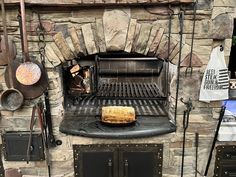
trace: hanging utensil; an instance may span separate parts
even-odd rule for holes
[[[3,66],[8,64],[8,61],[6,55],[6,49],[5,45],[6,47],[5,43],[6,43],[4,38],[3,37],[0,41],[0,49],[1,47],[0,54],[0,66]],[[16,56],[16,47],[15,43],[11,40],[8,39],[9,53],[10,60],[14,60]]]
[[[19,90],[23,95],[25,99],[33,99],[38,97],[42,95],[45,90],[47,89],[48,85],[48,81],[46,72],[43,66],[40,62],[36,61],[35,62],[37,63],[41,70],[41,77],[37,83],[32,85],[24,85],[18,82],[16,78],[16,71],[19,66],[20,66],[21,62],[17,59],[12,62],[12,67],[14,87]],[[17,18],[18,18],[20,30],[21,42],[22,51],[24,51],[23,38],[23,36],[22,23],[20,10]],[[8,72],[5,73],[5,78],[6,78],[10,77],[8,75]],[[6,85],[9,86],[10,84],[8,80],[6,79]],[[7,69],[8,71],[8,68]]]
[[[14,88],[14,86],[12,76],[12,71],[11,62],[9,54],[9,49],[7,32],[6,15],[5,11],[4,0],[2,0],[1,3],[2,14],[3,26],[4,36],[6,52],[6,56],[8,63],[8,77],[10,88],[4,91],[1,96],[0,99],[0,100],[2,107],[8,110],[12,111],[16,110],[21,107],[22,104],[24,99],[22,93],[18,90]]]
[[[22,24],[23,40],[24,48],[23,52],[24,54],[24,58],[25,62],[23,63],[17,68],[16,73],[16,78],[21,84],[26,85],[32,85],[38,82],[41,77],[41,70],[39,66],[39,65],[34,62],[31,61],[29,56],[28,47],[27,37],[26,26],[25,6],[25,4],[24,0],[21,0],[20,2],[21,10]]]
[[[210,153],[209,154],[208,159],[205,170],[204,175],[204,177],[207,177],[209,168],[210,166],[211,161],[213,152],[214,150],[218,135],[221,124],[222,121],[225,113],[226,105],[227,101],[225,104],[221,106],[220,114],[219,117],[218,121],[217,126],[214,137],[211,147]]]
[[[184,168],[185,152],[185,147],[186,137],[186,133],[189,123],[189,116],[191,111],[193,107],[191,99],[189,98],[190,99],[186,102],[183,101],[183,98],[179,99],[181,100],[181,102],[185,104],[186,108],[186,110],[184,110],[183,121],[183,137],[182,152],[182,157],[181,172],[181,177],[183,177],[184,173]]]
[[[196,132],[195,135],[195,177],[197,177],[198,171],[198,155],[199,141],[199,133]]]

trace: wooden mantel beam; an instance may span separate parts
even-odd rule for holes
[[[144,5],[155,5],[176,4],[190,4],[196,1],[194,0],[135,0],[137,1],[133,0],[25,0],[25,3],[28,5],[33,5],[52,6],[84,6],[103,5],[139,5],[137,4]],[[15,5],[20,3],[20,0],[5,0],[5,4],[8,5]]]

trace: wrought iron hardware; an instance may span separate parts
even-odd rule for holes
[[[92,144],[88,145],[73,145],[74,161],[74,171],[75,177],[95,177],[93,176],[102,177],[106,176],[109,177],[161,177],[162,175],[163,146],[162,144]],[[149,167],[139,168],[144,162]]]
[[[128,177],[128,173],[129,163],[127,159],[125,159],[124,164],[124,177]]]
[[[232,145],[218,145],[216,149],[217,151],[215,164],[214,177],[236,177],[236,146]]]
[[[112,159],[109,159],[108,162],[109,176],[110,177],[114,176],[112,174],[113,171],[112,168],[113,166]]]
[[[5,159],[5,160],[10,161],[26,161],[27,159],[27,147],[28,141],[30,134],[27,130],[26,132],[7,132],[2,135],[3,143],[3,148]],[[30,161],[41,161],[45,159],[44,148],[42,139],[42,135],[41,133],[33,132],[32,137],[32,144],[30,147]]]

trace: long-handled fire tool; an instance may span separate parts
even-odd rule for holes
[[[184,167],[185,150],[186,132],[189,124],[189,116],[191,111],[193,107],[191,99],[189,98],[190,99],[186,102],[183,101],[183,98],[179,99],[185,104],[186,108],[186,110],[184,110],[183,121],[183,137],[182,152],[182,157],[181,172],[181,177],[183,177]]]
[[[43,139],[44,146],[45,148],[45,152],[46,162],[48,169],[48,177],[51,177],[51,167],[49,157],[49,148],[48,135],[45,121],[44,112],[43,113],[44,109],[42,101],[41,103],[40,101],[37,105],[37,109],[39,121],[40,126]]]
[[[199,135],[196,131],[195,136],[195,177],[197,177],[198,171],[198,154],[199,140]]]
[[[226,105],[222,105],[221,107],[221,111],[220,112],[217,126],[214,137],[213,141],[209,155],[207,163],[205,170],[204,177],[206,177],[208,173],[209,168],[212,157],[213,150],[214,150],[217,139],[218,133],[220,128],[221,122],[222,122],[226,107]]]

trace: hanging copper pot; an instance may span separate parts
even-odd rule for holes
[[[5,44],[5,48],[6,56],[8,63],[8,77],[10,84],[10,89],[5,90],[1,95],[0,100],[1,104],[4,109],[12,111],[16,110],[21,107],[22,104],[24,99],[22,93],[18,90],[14,88],[14,86],[12,76],[12,70],[10,57],[9,50],[7,31],[6,17],[4,4],[4,0],[2,0],[1,3],[3,26],[4,36]]]
[[[24,48],[23,52],[24,54],[24,58],[25,62],[23,63],[17,68],[16,73],[16,78],[21,84],[26,85],[32,85],[36,83],[40,80],[41,74],[41,70],[38,64],[30,60],[28,49],[27,35],[26,28],[26,23],[25,8],[25,4],[24,0],[21,0],[20,3],[21,10],[22,24],[23,40]]]

